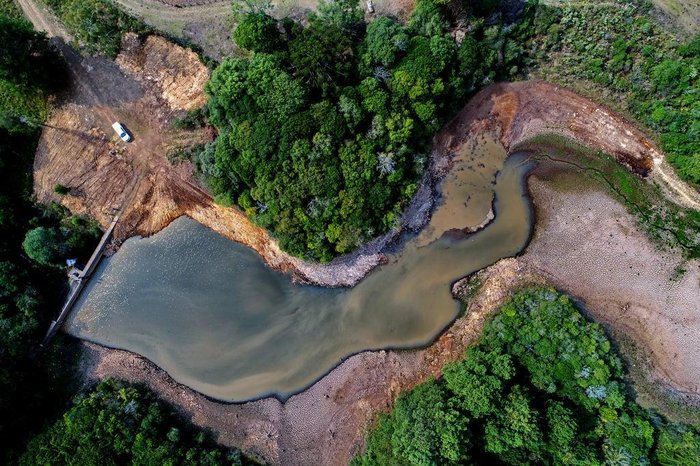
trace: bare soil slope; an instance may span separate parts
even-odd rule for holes
[[[203,107],[206,103],[206,97],[203,91],[204,85],[209,78],[209,71],[199,60],[198,56],[190,50],[176,46],[159,36],[148,36],[142,44],[137,34],[127,33],[122,40],[122,51],[116,61],[120,68],[133,76],[151,91],[155,91],[167,104],[171,110],[191,110]]]

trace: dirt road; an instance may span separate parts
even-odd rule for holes
[[[26,18],[34,25],[35,29],[45,32],[48,36],[63,39],[67,44],[71,39],[66,29],[45,6],[37,3],[31,0],[16,0],[23,12]]]

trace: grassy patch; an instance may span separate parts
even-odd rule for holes
[[[23,15],[14,0],[0,0],[0,13],[14,18],[20,17]]]

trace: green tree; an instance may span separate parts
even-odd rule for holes
[[[0,79],[10,81],[18,85],[27,88],[34,86],[46,90],[54,80],[60,75],[61,71],[59,64],[50,48],[45,35],[34,31],[30,23],[23,19],[17,18],[10,18],[0,14],[0,42],[2,49],[0,56]]]
[[[22,244],[22,248],[31,259],[43,265],[52,265],[59,261],[66,250],[63,243],[63,237],[58,229],[45,227],[41,226],[28,231]]]
[[[404,31],[402,26],[392,18],[382,16],[371,22],[367,29],[367,35],[365,41],[365,52],[363,56],[363,61],[366,66],[371,66],[380,65],[386,67],[391,67],[396,61],[399,55],[408,48],[409,36]]]
[[[655,457],[659,464],[670,466],[691,466],[696,465],[700,456],[700,434],[687,426],[670,424],[662,427],[659,432],[655,453]]]
[[[501,405],[494,411],[495,415],[486,421],[484,437],[485,442],[485,450],[498,455],[500,459],[510,464],[522,464],[527,461],[537,461],[541,456],[539,450],[542,446],[543,441],[539,426],[539,414],[532,406],[532,401],[523,387],[516,385],[505,397]]]
[[[478,348],[469,349],[464,360],[447,365],[444,370],[444,379],[448,388],[458,396],[461,408],[475,418],[481,418],[493,412],[497,402],[502,398],[505,384],[515,376],[515,369],[511,360],[510,356],[493,351],[485,352]]]
[[[122,35],[126,32],[144,33],[150,31],[147,26],[121,10],[109,0],[46,0],[72,33],[77,46],[81,48],[86,54],[102,55],[112,58],[116,57],[120,49]]]
[[[393,452],[396,457],[411,465],[428,465],[440,463],[448,463],[455,464],[467,459],[466,452],[469,444],[468,439],[464,436],[468,420],[452,407],[450,402],[446,398],[441,386],[435,382],[431,381],[420,385],[416,391],[407,396],[398,399],[395,407],[394,428],[392,436]]]
[[[306,85],[323,91],[323,95],[329,95],[336,89],[346,83],[351,76],[354,65],[354,56],[351,39],[341,28],[333,24],[320,21],[313,21],[290,45],[289,58],[297,78]]]
[[[264,13],[251,13],[244,16],[235,29],[233,36],[237,45],[243,48],[256,52],[269,53],[280,50],[284,43],[276,20],[270,16]]]
[[[364,26],[364,13],[359,4],[359,0],[319,0],[318,11],[317,15],[311,16],[320,19],[325,23],[340,28],[353,35],[360,35]]]

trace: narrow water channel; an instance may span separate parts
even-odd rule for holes
[[[330,289],[292,284],[287,276],[269,269],[253,250],[228,240],[188,218],[181,218],[151,238],[127,240],[116,254],[99,266],[67,325],[69,333],[83,339],[141,354],[163,368],[177,381],[211,397],[227,401],[242,401],[269,395],[285,398],[307,387],[347,357],[362,350],[419,347],[429,343],[454,320],[460,307],[450,294],[451,282],[522,250],[528,241],[532,220],[523,180],[531,166],[523,154],[508,157],[498,145],[488,140],[477,149],[460,155],[442,185],[443,200],[426,228],[353,289]],[[484,229],[470,236],[443,233],[482,223],[490,209],[495,193],[495,219]]]

